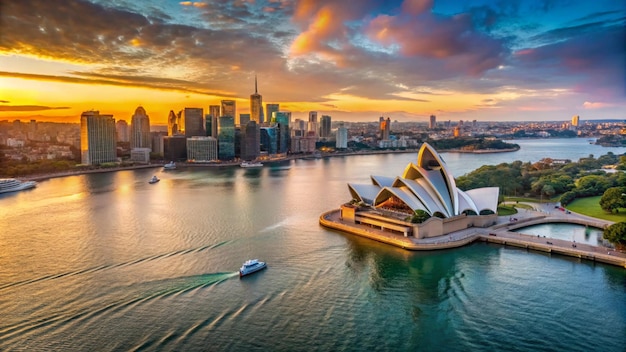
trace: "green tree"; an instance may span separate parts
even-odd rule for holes
[[[603,237],[615,245],[619,248],[623,248],[626,247],[626,222],[620,222],[609,226],[605,229],[603,233]]]
[[[601,208],[605,211],[613,213],[614,212],[619,212],[618,208],[622,208],[626,207],[626,201],[624,193],[625,189],[621,187],[611,187],[606,190],[603,194],[601,198],[599,203]]]
[[[429,219],[431,217],[430,216],[426,211],[418,209],[419,210],[415,210],[414,214],[411,217],[410,222],[413,223],[421,223]]]

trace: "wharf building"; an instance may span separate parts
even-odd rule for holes
[[[187,161],[192,162],[206,162],[218,159],[218,144],[217,139],[212,137],[198,136],[194,136],[186,139],[187,147]]]
[[[94,110],[81,113],[81,143],[80,147],[81,153],[81,163],[88,165],[98,165],[104,163],[117,162],[116,151],[116,136],[115,121],[112,115],[100,115],[98,111],[92,111]]]
[[[453,177],[443,160],[431,146],[424,142],[418,153],[417,164],[409,163],[401,176],[394,177],[380,176],[370,176],[372,184],[347,184],[353,201],[341,206],[341,219],[344,224],[365,224],[380,228],[391,233],[414,237],[419,239],[439,236],[471,227],[488,227],[496,223],[499,187],[487,187],[463,191],[457,188]],[[426,214],[427,220],[418,224],[410,222],[410,218],[418,212]]]

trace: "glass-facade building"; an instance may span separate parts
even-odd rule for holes
[[[218,120],[218,158],[221,160],[233,160],[235,157],[235,125],[234,116],[221,116]]]
[[[277,154],[277,128],[272,126],[273,127],[260,127],[260,150],[267,153],[271,155],[273,154]]]
[[[277,146],[279,154],[287,153],[289,150],[290,143],[289,139],[290,135],[289,126],[289,114],[285,112],[274,112],[272,119],[272,123],[274,123],[277,128]]]

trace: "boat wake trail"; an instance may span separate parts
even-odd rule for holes
[[[145,282],[137,284],[132,287],[125,287],[124,291],[132,290],[134,293],[115,300],[107,300],[105,296],[100,302],[87,301],[79,303],[74,302],[58,308],[55,314],[37,317],[33,315],[26,320],[0,328],[0,347],[15,339],[20,340],[32,334],[39,336],[56,332],[60,329],[66,329],[74,327],[83,326],[92,320],[106,314],[108,315],[118,313],[123,314],[137,306],[153,300],[183,294],[197,289],[206,288],[217,285],[229,279],[238,277],[238,272],[218,272],[184,277]],[[108,295],[114,295],[117,293],[113,292]]]
[[[224,245],[232,241],[224,241],[214,244],[193,248],[179,250],[167,253],[159,254],[115,264],[105,264],[85,269],[65,272],[64,273],[52,274],[36,278],[29,279],[0,285],[0,291],[8,289],[31,284],[43,281],[56,279],[101,271],[101,270],[105,270],[129,266],[174,256],[195,253],[216,248]]]
[[[283,219],[283,220],[275,224],[269,226],[259,231],[261,233],[263,233],[274,230],[278,228],[282,227],[286,225],[290,222],[290,218],[286,218],[288,219]]]

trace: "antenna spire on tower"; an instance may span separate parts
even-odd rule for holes
[[[257,77],[255,73],[255,94],[258,94],[257,85]]]

